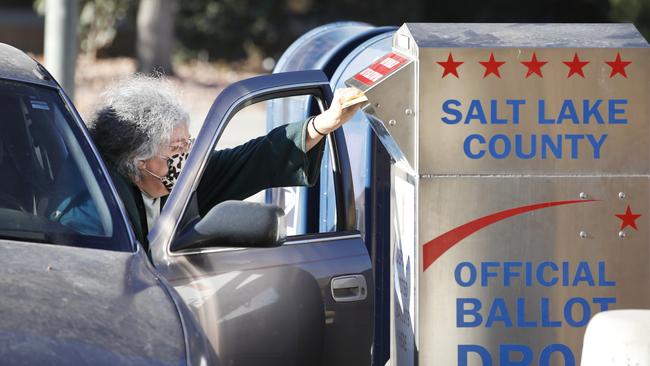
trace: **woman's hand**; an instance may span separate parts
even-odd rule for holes
[[[324,134],[327,134],[332,132],[348,121],[358,110],[362,103],[355,104],[344,109],[342,106],[345,102],[357,96],[362,92],[355,88],[341,88],[335,90],[332,102],[330,108],[321,114],[317,116],[313,122],[317,130]]]
[[[363,103],[359,103],[342,109],[342,105],[347,101],[356,97],[361,93],[357,88],[340,88],[335,91],[331,105],[329,109],[314,118],[307,127],[308,137],[307,135],[306,144],[307,151],[313,147],[321,140],[323,136],[332,132],[348,121],[358,110]]]

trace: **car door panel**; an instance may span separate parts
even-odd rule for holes
[[[225,248],[219,252],[173,256],[173,270],[166,274],[168,280],[186,301],[201,323],[214,325],[206,331],[222,360],[233,361],[238,365],[251,365],[360,364],[360,360],[349,359],[362,347],[369,349],[369,335],[340,338],[340,327],[354,325],[356,329],[371,332],[372,326],[366,322],[367,302],[336,303],[332,297],[330,283],[334,273],[359,273],[371,279],[370,263],[359,234],[353,233],[321,241],[311,235],[290,241],[279,247],[267,249],[249,249]],[[345,348],[353,348],[345,352],[340,351]]]
[[[215,101],[196,141],[195,146],[179,179],[149,237],[154,264],[187,303],[203,327],[221,360],[228,365],[354,365],[369,364],[372,335],[373,284],[369,255],[359,233],[341,230],[333,233],[319,233],[290,237],[285,244],[275,248],[217,248],[171,253],[170,244],[192,200],[208,155],[232,115],[245,106],[257,101],[289,96],[311,94],[326,103],[332,98],[329,82],[321,71],[309,71],[264,76],[237,83],[226,89]],[[355,301],[337,302],[332,296],[331,280],[346,275],[360,275],[366,280],[368,295]],[[341,223],[354,221],[344,216],[346,212],[354,212],[354,208],[340,207]],[[338,289],[343,292],[355,289]]]

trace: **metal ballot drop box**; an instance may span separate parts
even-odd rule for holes
[[[393,37],[393,50],[346,82],[363,90],[370,99],[364,110],[370,117],[373,128],[391,156],[391,247],[392,255],[391,364],[399,365],[579,365],[584,331],[589,319],[599,311],[626,308],[650,309],[649,220],[649,45],[631,24],[404,24]]]

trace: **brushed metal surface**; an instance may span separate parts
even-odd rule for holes
[[[598,23],[557,23],[553,24],[535,23],[407,23],[402,27],[412,38],[412,43],[416,44],[421,48],[481,47],[486,48],[529,47],[564,48],[587,47],[595,48],[648,47],[648,43],[632,24]]]
[[[513,48],[492,50],[491,49],[420,49],[419,76],[419,162],[418,171],[422,174],[504,174],[508,173],[527,174],[646,174],[650,171],[648,157],[650,153],[648,121],[650,115],[648,70],[650,49],[626,49],[620,53],[624,59],[632,62],[626,69],[628,79],[618,75],[609,79],[610,67],[603,62],[614,60],[619,49],[535,49]],[[544,107],[546,118],[557,117],[564,99],[574,100],[580,116],[583,100],[604,100],[600,108],[607,123],[607,99],[628,99],[624,108],[628,124],[598,124],[592,119],[590,124],[574,124],[566,120],[561,124],[538,124],[539,99],[546,101]],[[487,140],[498,134],[508,135],[513,144],[511,153],[502,160],[488,155],[472,160],[464,153],[464,141],[470,134],[480,134]],[[597,139],[604,134],[608,135],[600,150],[600,158],[595,160],[592,146],[585,138],[578,143],[577,159],[572,158],[570,140],[563,139],[562,159],[558,159],[549,153],[545,160],[542,156],[540,137],[544,133],[555,139],[557,135],[576,134],[593,134]],[[466,117],[470,100],[481,100],[488,124],[482,124],[475,118],[466,125],[463,121],[453,125],[445,124],[441,119],[450,115],[442,111],[443,102],[450,99],[458,100],[463,106],[457,108]],[[536,156],[530,159],[516,158],[514,141],[518,133],[524,142],[521,152],[530,153],[530,136],[534,133],[538,137]],[[568,67],[561,62],[571,60],[576,52],[580,58],[591,62],[584,67],[585,79],[577,75],[567,78]],[[488,60],[490,53],[494,53],[495,59],[507,62],[500,67],[501,79],[491,75],[483,79],[485,69],[478,62]],[[527,68],[519,62],[531,60],[534,51],[537,59],[549,62],[542,67],[543,79],[534,74],[526,79]],[[459,79],[450,74],[442,78],[443,68],[435,62],[445,61],[451,52],[455,60],[465,62],[458,67]],[[526,104],[520,107],[519,125],[512,123],[512,109],[505,101],[509,99],[525,100]],[[507,120],[508,124],[490,124],[492,99],[497,103],[496,116]],[[472,146],[473,153],[479,153],[475,142]],[[503,151],[500,144],[497,149]]]
[[[650,308],[650,247],[648,243],[650,162],[649,46],[633,25],[534,24],[405,24],[395,34],[393,49],[415,58],[415,101],[399,103],[380,113],[372,108],[364,110],[383,122],[382,141],[397,146],[396,151],[409,151],[411,138],[415,138],[416,155],[410,160],[416,174],[408,180],[414,186],[415,241],[408,240],[403,219],[404,185],[395,184],[407,176],[397,162],[392,168],[391,227],[392,275],[392,327],[391,354],[396,365],[460,365],[461,344],[479,346],[494,364],[544,364],[541,354],[551,352],[550,364],[564,364],[558,348],[570,352],[568,365],[579,365],[582,338],[588,318],[603,308],[603,301],[617,300],[607,308]],[[505,264],[531,268],[533,275],[540,263],[548,262],[562,270],[566,264],[567,279],[579,281],[549,285],[535,276],[527,283],[523,274],[505,280]],[[386,79],[373,86],[368,94],[371,105],[392,95],[398,101],[407,90]],[[558,201],[577,202],[523,212],[483,227],[486,216],[519,207]],[[414,105],[415,129],[400,137],[388,121]],[[450,231],[444,240],[453,244],[436,259],[429,249],[443,241],[431,241]],[[541,75],[531,74],[525,64],[534,56],[543,63]],[[614,74],[609,64],[618,57],[627,62],[624,73]],[[504,63],[490,76],[482,64],[491,58]],[[622,225],[627,207],[638,216],[635,227]],[[580,73],[569,74],[569,64],[575,58],[587,62]],[[473,267],[478,275],[489,272],[485,284],[464,282],[471,278]],[[444,74],[442,63],[452,59],[459,63],[455,73]],[[457,306],[463,302],[482,305],[475,314]],[[467,365],[483,365],[476,352],[468,352]],[[561,151],[541,144],[543,134],[546,140],[560,141]],[[417,271],[404,264],[416,257]],[[476,313],[483,317],[476,325],[469,322]],[[489,151],[489,141],[497,136],[499,142]],[[404,299],[417,299],[413,311]],[[518,112],[508,102],[521,100]],[[504,155],[504,139],[510,143],[510,151]],[[586,271],[594,277],[593,285]]]
[[[420,251],[423,244],[445,232],[485,215],[511,208],[534,203],[578,199],[579,192],[585,192],[596,201],[543,209],[509,218],[480,230],[452,247],[423,272],[421,260],[418,280],[420,365],[456,365],[458,344],[479,344],[491,352],[494,364],[498,364],[499,344],[524,344],[531,347],[537,358],[543,348],[554,343],[566,344],[571,348],[578,364],[585,327],[570,327],[563,321],[562,327],[505,328],[499,321],[491,328],[485,327],[485,318],[495,298],[504,298],[512,319],[516,323],[516,299],[520,297],[527,301],[526,319],[540,321],[541,297],[550,298],[550,315],[553,320],[562,320],[563,309],[568,299],[579,296],[590,301],[594,297],[616,297],[617,303],[610,308],[650,308],[650,248],[648,244],[649,182],[646,177],[631,178],[627,177],[537,177],[515,178],[462,177],[426,179],[419,180],[418,214]],[[570,262],[573,272],[580,261],[589,262],[596,278],[597,262],[606,262],[605,278],[616,282],[616,286],[588,286],[583,282],[577,286],[543,286],[535,282],[529,287],[518,277],[507,288],[495,278],[493,284],[486,287],[477,284],[467,287],[459,286],[454,277],[456,266],[465,260],[478,266],[483,262],[502,262],[509,261],[538,263],[543,261]],[[466,328],[456,327],[456,298],[477,298],[482,302],[483,326]],[[625,228],[626,238],[619,238],[620,221],[615,215],[624,213],[628,204],[635,213],[643,215],[636,221],[638,229]],[[579,238],[579,231],[589,233],[586,239]],[[622,191],[628,195],[621,200],[617,194]],[[592,317],[599,305],[592,305]],[[581,318],[577,306],[574,317]]]
[[[411,61],[403,67],[380,81],[377,88],[373,87],[368,88],[365,93],[372,102],[366,109],[368,113],[374,116],[383,123],[383,128],[394,140],[407,162],[413,169],[416,165],[417,147],[417,129],[416,125],[417,117],[417,102],[415,86],[415,77],[416,63]],[[380,138],[384,135],[378,131],[377,126],[371,124]],[[399,160],[399,156],[391,153],[393,159]],[[415,111],[407,114],[407,110]]]
[[[393,290],[391,294],[391,360],[396,365],[408,366],[417,364],[417,330],[418,304],[416,288],[419,270],[419,252],[417,243],[416,180],[413,176],[404,171],[399,169],[398,165],[394,164],[391,167],[391,235],[391,285]]]

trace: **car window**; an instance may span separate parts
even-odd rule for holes
[[[5,239],[126,251],[132,250],[123,221],[106,181],[87,141],[58,94],[54,89],[9,81],[0,81],[0,110],[2,129],[0,135],[0,238]]]
[[[302,187],[274,188],[266,191],[267,202],[276,204],[293,214],[287,216],[294,221],[287,221],[293,224],[287,227],[287,235],[301,235],[336,231],[336,193],[334,188],[331,145],[326,142],[323,154],[318,183],[312,188]],[[306,119],[309,115],[318,114],[310,111],[319,111],[318,101],[312,96],[302,96],[300,97],[274,99],[268,103],[268,118],[267,129],[273,128],[287,120],[293,120]]]
[[[266,129],[266,107],[267,101],[250,105],[242,109],[234,115],[217,142],[215,150],[231,149],[244,144],[254,138],[265,135]],[[246,198],[246,201],[252,202],[265,203],[265,191],[260,191]]]
[[[309,212],[308,201],[308,188],[301,186],[291,186],[266,189],[246,198],[247,201],[270,203],[280,206],[285,211],[286,231],[287,235],[301,235],[310,233],[335,231],[336,219],[336,203],[333,185],[333,175],[330,156],[330,146],[326,142],[317,185],[314,189],[314,194],[319,194],[320,212]],[[216,150],[235,147],[241,145],[254,138],[265,135],[268,129],[280,126],[291,122],[302,121],[306,119],[301,113],[309,103],[315,103],[312,96],[298,96],[279,98],[253,104],[246,107],[234,114],[217,143]],[[318,226],[310,228],[307,222],[308,215],[318,215]]]
[[[332,232],[336,231],[337,218],[336,213],[336,193],[334,185],[334,171],[332,167],[332,156],[331,147],[328,143],[325,147],[325,152],[321,166],[319,192],[320,190],[319,201],[319,213],[318,220],[319,232]]]

